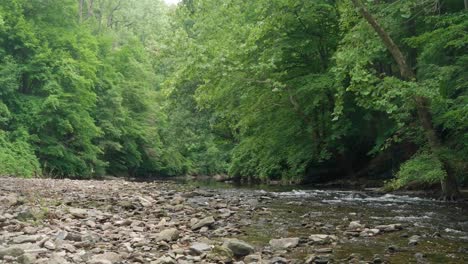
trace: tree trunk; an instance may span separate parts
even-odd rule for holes
[[[455,178],[449,161],[441,155],[442,149],[442,144],[433,126],[432,117],[430,110],[430,102],[428,98],[421,96],[415,96],[416,106],[419,120],[424,131],[425,136],[431,150],[442,162],[446,171],[448,176],[441,180],[442,194],[444,198],[454,199],[460,196],[460,193],[458,189],[456,178]],[[403,80],[415,82],[416,80],[416,76],[413,70],[409,66],[406,58],[390,36],[370,13],[360,0],[352,0],[354,6],[358,9],[360,13],[372,27],[381,39],[386,47],[392,55],[394,59],[397,63],[399,68],[401,77]]]
[[[84,0],[80,0],[79,3],[79,22],[82,23],[83,19],[83,12]]]
[[[466,10],[468,10],[468,0],[464,0],[465,11]]]
[[[89,0],[88,7],[88,18],[92,18],[94,15],[94,0]]]

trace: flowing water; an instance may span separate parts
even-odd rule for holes
[[[241,238],[259,247],[266,246],[271,238],[298,237],[305,240],[310,234],[335,234],[340,238],[331,255],[334,263],[348,263],[351,258],[369,261],[380,259],[390,263],[468,263],[468,204],[464,203],[453,203],[406,195],[383,194],[374,192],[346,190],[296,190],[277,188],[272,189],[264,186],[246,187],[222,184],[208,184],[201,182],[193,182],[188,184],[193,187],[215,190],[222,199],[241,199],[254,205],[258,209],[248,213],[250,217],[243,220],[243,234]],[[402,224],[402,230],[382,233],[372,237],[350,236],[344,235],[351,221],[357,221],[364,226],[371,228],[379,225]],[[303,259],[316,250],[316,246],[303,246],[284,254],[285,257]],[[416,245],[409,245],[409,239],[416,234],[421,237]]]

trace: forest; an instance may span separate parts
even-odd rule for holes
[[[443,198],[451,199],[460,196],[459,188],[468,182],[468,0],[456,0],[184,0],[172,6],[157,0],[0,0],[0,175],[24,177],[41,177],[90,179],[108,175],[131,177],[166,177],[183,175],[224,176],[243,182],[261,182],[304,183],[360,178],[385,179],[387,189],[440,186]]]

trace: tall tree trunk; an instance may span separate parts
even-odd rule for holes
[[[416,106],[419,120],[424,131],[426,139],[433,153],[440,159],[443,164],[448,176],[441,180],[442,194],[444,198],[454,199],[460,196],[456,179],[453,174],[452,167],[449,160],[442,155],[442,144],[433,126],[432,117],[430,110],[430,102],[428,98],[421,96],[415,96]],[[354,6],[358,9],[360,13],[373,28],[391,54],[398,65],[401,77],[403,80],[415,82],[416,80],[416,76],[414,72],[408,64],[406,58],[390,36],[370,13],[360,0],[352,0]]]
[[[468,10],[468,0],[464,0],[465,11],[466,10]]]
[[[84,1],[86,0],[79,0],[79,22],[82,23],[83,19],[83,13]]]
[[[88,7],[88,18],[90,18],[94,16],[94,0],[89,0]]]

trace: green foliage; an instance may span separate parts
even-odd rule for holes
[[[25,138],[21,138],[14,140],[10,140],[8,136],[5,132],[0,130],[0,174],[3,175],[15,176],[24,177],[30,177],[40,175],[41,172],[39,162],[37,158],[34,154],[32,146],[29,144]]]
[[[422,184],[431,184],[438,183],[446,177],[446,173],[441,162],[435,155],[431,154],[426,151],[421,152],[416,154],[409,160],[402,164],[399,171],[396,176],[396,178],[388,183],[386,187],[392,190],[396,190],[409,185]]]
[[[314,1],[273,0],[239,1],[195,0],[183,1],[176,7],[167,7],[161,0],[97,0],[91,1],[59,0],[38,1],[13,0],[0,3],[0,117],[2,173],[28,176],[40,174],[63,177],[91,177],[107,174],[137,176],[195,174],[227,174],[242,179],[297,181],[320,178],[320,168],[342,175],[364,173],[370,159],[404,145],[413,145],[426,150],[427,143],[418,118],[414,98],[421,96],[428,99],[435,129],[445,150],[442,158],[453,161],[457,168],[466,168],[466,161],[455,157],[468,157],[468,72],[467,39],[468,15],[461,4],[444,0],[442,5],[433,5],[434,1],[362,1],[401,49],[417,76],[416,81],[403,81],[395,61],[373,29],[357,12],[351,1],[318,0]],[[425,152],[421,152],[403,165],[393,185],[400,187],[413,181],[431,182],[443,173],[442,168],[431,170],[427,165],[434,158]]]

